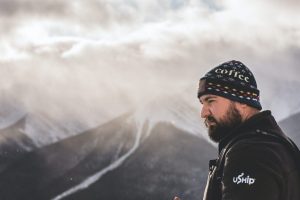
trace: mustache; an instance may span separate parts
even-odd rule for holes
[[[205,122],[204,122],[206,127],[208,127],[208,122],[213,122],[217,124],[217,120],[212,116],[208,116],[205,120]]]

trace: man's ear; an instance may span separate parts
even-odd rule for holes
[[[239,112],[242,117],[243,121],[249,118],[253,115],[259,112],[260,111],[246,104],[238,102],[236,102],[236,108]]]
[[[237,110],[238,110],[243,119],[244,119],[247,114],[248,110],[248,107],[250,107],[246,104],[238,102],[235,102],[236,106],[235,104]]]
[[[236,106],[236,107],[240,112],[244,112],[248,107],[248,105],[243,103],[237,102],[235,102]]]
[[[242,108],[245,109],[249,107],[248,105],[243,103],[239,103]]]

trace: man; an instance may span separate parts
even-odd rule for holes
[[[205,194],[203,199],[224,200],[255,200],[300,200],[300,178],[295,159],[292,155],[290,149],[279,141],[270,136],[263,135],[271,134],[286,137],[277,124],[270,111],[259,112],[262,108],[259,99],[259,91],[254,77],[251,71],[242,63],[238,61],[230,61],[217,66],[200,79],[198,97],[202,105],[201,117],[205,119],[205,124],[208,129],[209,137],[219,145],[219,160],[211,161],[210,172]],[[221,162],[220,156],[223,157]]]
[[[297,170],[297,160],[293,153],[297,148],[293,146],[277,124],[270,111],[259,112],[262,108],[259,99],[259,91],[254,77],[250,70],[241,62],[233,60],[222,64],[209,71],[199,82],[198,97],[202,106],[201,117],[205,119],[205,124],[208,129],[209,138],[219,144],[219,158],[215,160],[210,161],[210,169],[206,188],[204,194],[203,200],[300,200],[300,180],[299,167]],[[174,199],[179,200],[176,196]]]

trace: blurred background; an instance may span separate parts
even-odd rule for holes
[[[209,160],[217,156],[216,144],[209,141],[199,113],[201,108],[196,95],[199,78],[213,67],[228,60],[240,60],[251,69],[255,76],[260,90],[263,109],[270,110],[288,135],[300,146],[300,92],[300,66],[300,35],[299,2],[295,0],[267,0],[263,1],[229,0],[143,0],[89,0],[85,1],[75,0],[0,0],[0,173],[0,198],[8,200],[27,199],[31,200],[64,199],[84,200],[109,199],[114,200],[171,199],[176,195],[185,200],[201,199],[206,180]]]

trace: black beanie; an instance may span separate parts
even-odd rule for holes
[[[246,104],[260,110],[262,109],[261,105],[259,101],[259,91],[257,87],[256,81],[252,73],[244,64],[239,61],[232,60],[221,64],[211,70],[202,77],[199,82],[198,98],[205,94],[211,94],[221,96],[231,100]]]

